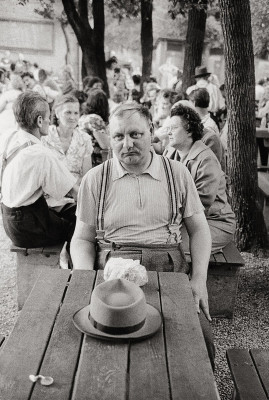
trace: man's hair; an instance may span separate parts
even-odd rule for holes
[[[193,142],[194,142],[201,139],[203,135],[203,126],[201,122],[201,120],[197,112],[192,109],[192,108],[185,106],[181,104],[177,104],[179,105],[174,105],[171,110],[170,116],[173,117],[173,116],[177,116],[181,117],[183,123],[183,127],[185,128],[187,132],[191,133],[192,135]]]
[[[94,77],[89,80],[91,81],[89,81],[87,86],[89,87],[87,88],[91,88],[93,87],[95,83],[101,83],[102,85],[102,87],[104,87],[104,83],[102,79],[98,77]]]
[[[127,114],[131,114],[132,115],[136,112],[147,121],[150,129],[151,133],[153,132],[152,117],[152,116],[148,108],[134,101],[130,102],[126,102],[118,105],[112,112],[110,116],[110,121],[113,117],[122,118]]]
[[[173,105],[175,102],[176,96],[178,95],[175,91],[168,89],[163,89],[159,92],[158,96],[158,100],[164,98],[164,99],[168,99],[171,105]]]
[[[141,81],[141,76],[137,74],[136,74],[132,76],[132,79],[135,85],[140,85]]]
[[[191,100],[194,104],[197,107],[204,108],[208,108],[209,106],[210,101],[210,97],[209,93],[206,88],[200,88],[193,90],[189,95],[189,100]]]
[[[18,96],[13,105],[13,111],[17,122],[20,127],[25,130],[31,133],[37,126],[37,119],[40,115],[43,118],[45,118],[48,108],[48,104],[46,100],[38,93],[33,91],[26,91]]]
[[[29,78],[34,79],[34,75],[30,72],[25,72],[21,74],[21,78],[23,79],[25,77],[31,77]]]
[[[39,80],[43,80],[44,78],[44,81],[47,77],[48,76],[46,71],[44,69],[40,69],[38,72],[38,76]]]

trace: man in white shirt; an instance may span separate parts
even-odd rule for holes
[[[214,84],[208,81],[208,77],[212,74],[208,72],[206,67],[204,66],[199,66],[195,68],[195,74],[196,84],[187,88],[186,93],[189,97],[189,94],[194,90],[200,88],[205,88],[208,90],[210,97],[210,101],[208,110],[214,114],[225,107],[225,102],[221,93],[218,87]]]
[[[41,145],[40,138],[48,133],[50,111],[48,104],[44,98],[34,91],[28,91],[19,95],[13,106],[14,115],[20,129],[4,137],[0,145],[0,185],[2,197],[2,206],[3,222],[6,233],[15,245],[22,247],[39,247],[56,244],[65,241],[70,241],[74,228],[74,220],[65,218],[66,214],[57,214],[49,209],[42,193],[47,193],[58,200],[68,194],[76,198],[78,187],[75,179],[62,162],[58,160],[52,152]]]

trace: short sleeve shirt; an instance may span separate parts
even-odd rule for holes
[[[169,236],[168,224],[171,218],[171,210],[169,190],[161,156],[153,153],[151,165],[140,175],[135,175],[127,172],[116,158],[113,159],[110,180],[108,185],[104,211],[104,219],[105,239],[115,242],[153,244],[166,244]],[[204,210],[192,178],[187,168],[178,162],[171,160],[172,168],[174,173],[178,203],[178,215],[176,220],[177,228],[177,241],[181,242],[180,228],[182,224],[182,220]],[[79,191],[77,209],[77,219],[87,224],[96,227],[97,213],[102,174],[102,166],[100,165],[89,171],[83,179]]]
[[[12,160],[6,167],[3,174],[2,187],[2,200],[5,205],[10,208],[24,206],[32,204],[45,192],[56,199],[60,199],[68,193],[76,183],[76,178],[70,173],[66,167],[50,150],[43,147],[39,139],[25,131],[20,130],[13,135],[9,144],[7,156],[11,155],[14,150],[18,147],[29,141],[33,142],[34,144],[22,149]],[[2,137],[3,140],[0,146],[0,160],[8,139]]]

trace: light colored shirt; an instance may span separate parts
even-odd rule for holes
[[[152,161],[149,167],[140,175],[128,173],[114,156],[113,160],[111,176],[108,187],[104,213],[105,239],[116,242],[144,244],[166,244],[169,236],[168,226],[171,217],[170,200],[167,181],[162,161],[159,155],[152,153]],[[177,242],[181,242],[180,228],[182,224],[182,219],[204,211],[193,181],[186,167],[175,161],[171,161],[175,178],[176,190],[178,198],[178,216],[176,222]],[[87,224],[95,227],[101,182],[102,164],[92,169],[84,176],[79,191],[77,207],[77,218]]]
[[[217,135],[221,134],[220,133],[218,127],[216,123],[211,117],[209,113],[208,112],[201,120],[201,121],[203,125],[206,129],[211,131]]]
[[[33,142],[34,144],[23,149],[9,162],[4,171],[2,183],[2,202],[9,208],[30,205],[40,198],[44,192],[57,199],[61,199],[64,196],[72,189],[76,182],[76,180],[66,167],[50,150],[43,147],[39,139],[24,130],[19,130],[13,136],[8,146],[7,157],[13,153],[15,149],[29,141]],[[2,136],[0,146],[0,169],[1,167],[2,157],[9,135]]]

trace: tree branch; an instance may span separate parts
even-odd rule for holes
[[[80,17],[78,13],[75,5],[74,0],[62,0],[63,6],[68,19],[68,21],[72,27],[75,33],[79,43],[82,48],[85,40],[85,38],[90,38],[88,37],[92,35],[93,30],[90,26],[89,22],[85,25],[83,20]]]

